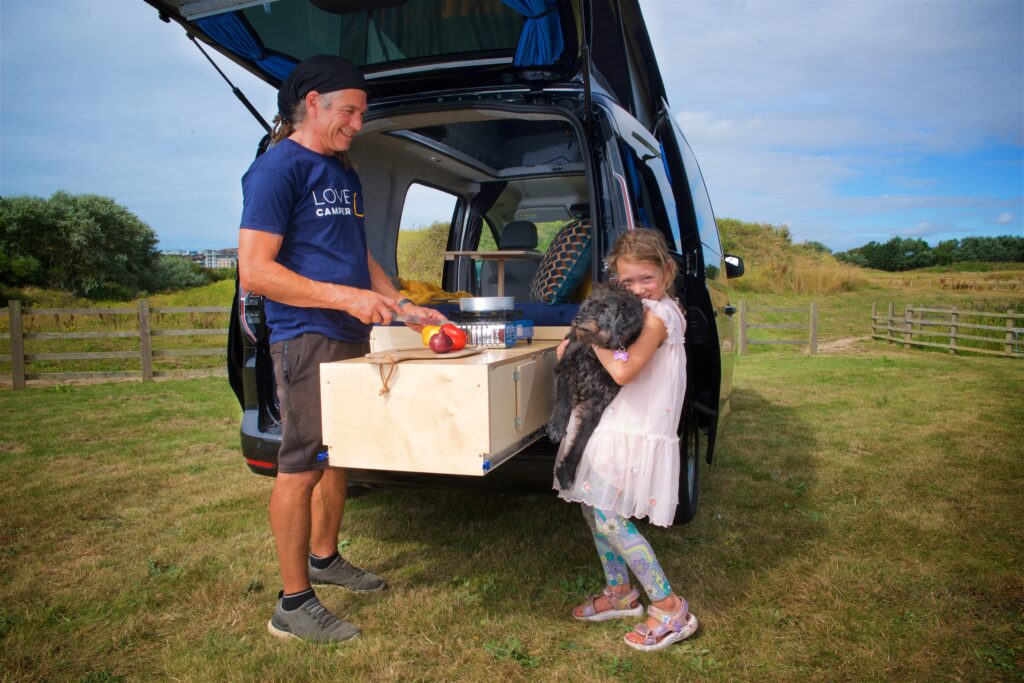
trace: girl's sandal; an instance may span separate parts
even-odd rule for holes
[[[602,622],[613,619],[622,618],[634,618],[643,615],[643,608],[638,602],[635,607],[629,606],[639,599],[639,593],[635,588],[625,595],[618,595],[606,586],[602,593],[591,597],[582,605],[582,614],[578,615],[574,609],[573,614],[575,620],[589,622]],[[598,612],[595,607],[595,602],[602,594],[611,605],[611,609]]]
[[[698,629],[698,621],[696,617],[688,612],[688,603],[683,599],[680,609],[673,613],[666,612],[652,605],[648,608],[648,615],[660,622],[653,629],[645,623],[640,623],[635,627],[633,632],[645,638],[642,643],[633,642],[628,637],[624,636],[625,643],[635,649],[642,651],[653,651],[662,649],[676,642],[683,640],[693,634]]]

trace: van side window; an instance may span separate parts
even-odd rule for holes
[[[449,193],[418,183],[414,183],[409,186],[402,212],[396,250],[396,258],[399,278],[409,282],[417,281],[440,287],[442,283],[444,260],[443,253],[446,249],[452,225],[459,203],[459,198]]]
[[[676,206],[670,183],[665,172],[663,157],[657,145],[652,148],[637,144],[623,144],[624,159],[630,187],[634,200],[636,222],[640,225],[659,230],[664,236],[670,249],[678,252],[680,245],[680,233]]]
[[[711,204],[701,172],[695,156],[685,138],[673,120],[672,125],[681,155],[697,220],[697,226],[700,239],[706,251],[710,250],[720,257],[722,250]]]

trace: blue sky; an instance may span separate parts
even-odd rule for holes
[[[664,2],[642,2],[673,110],[698,156],[717,216],[789,225],[796,240],[818,240],[837,250],[898,236],[937,240],[975,235],[1024,234],[1024,2]],[[262,132],[177,25],[160,23],[154,9],[139,0],[75,2],[0,0],[0,194],[48,195],[59,189],[110,195],[155,228],[162,248],[214,248],[234,245],[241,202],[240,181]],[[275,92],[222,58],[214,58],[269,120],[275,109]],[[430,202],[423,202],[426,214],[405,216],[403,224],[429,223]]]

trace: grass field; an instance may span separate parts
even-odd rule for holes
[[[392,586],[381,594],[357,596],[332,588],[320,589],[325,604],[364,628],[364,637],[348,645],[320,647],[271,639],[264,630],[279,586],[266,510],[271,481],[246,472],[237,451],[238,406],[222,379],[43,387],[0,392],[5,429],[0,441],[0,680],[291,680],[645,680],[850,680],[1024,680],[1024,515],[1020,507],[1024,475],[1024,363],[1005,359],[957,358],[896,350],[890,353],[811,357],[760,353],[738,363],[731,420],[713,467],[702,470],[702,506],[693,524],[669,530],[649,529],[649,537],[677,590],[689,600],[703,627],[692,639],[654,656],[635,653],[620,642],[627,622],[585,626],[572,621],[567,612],[601,581],[597,560],[578,509],[546,495],[518,496],[469,491],[384,491],[351,499],[341,534],[351,560],[386,574]]]

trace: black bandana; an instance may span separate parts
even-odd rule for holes
[[[365,81],[361,72],[349,61],[341,57],[330,55],[317,55],[300,62],[282,84],[278,94],[278,107],[281,118],[289,122],[297,104],[302,101],[309,92],[314,91],[323,94],[345,89],[357,89],[366,91]]]

